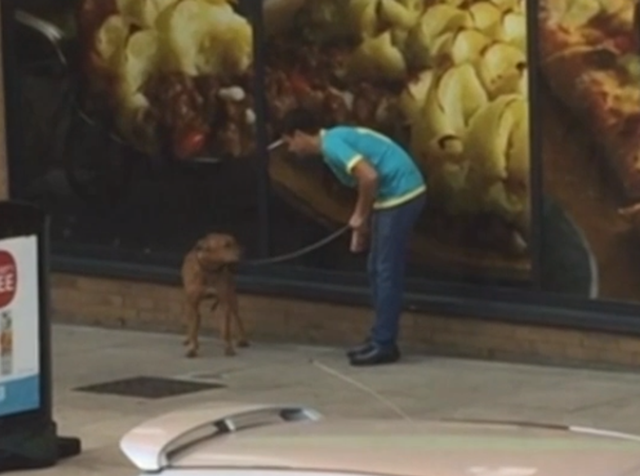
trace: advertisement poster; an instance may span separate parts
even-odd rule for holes
[[[445,0],[264,0],[267,66],[265,86],[269,108],[269,131],[273,140],[280,136],[280,121],[288,109],[301,105],[314,110],[327,126],[348,124],[370,128],[392,137],[409,151],[428,179],[429,207],[417,227],[412,244],[412,262],[434,270],[446,270],[450,277],[479,276],[530,280],[531,263],[530,120],[529,116],[526,1],[520,0],[453,2]],[[319,171],[274,152],[270,161],[272,181],[308,206],[318,218],[348,220],[354,197],[341,187],[328,170]]]
[[[590,257],[597,266],[597,286],[591,298],[640,303],[640,172],[640,11],[637,0],[540,0],[540,61],[544,82],[541,94],[544,171],[544,193],[564,210],[584,236]],[[558,248],[568,248],[560,238],[552,245]]]
[[[215,157],[238,158],[255,154],[255,115],[253,111],[253,31],[249,20],[233,9],[234,2],[198,0],[81,0],[76,15],[78,40],[82,46],[81,55],[84,82],[83,107],[86,114],[111,126],[122,140],[149,155],[168,155],[181,160]]]
[[[181,255],[204,233],[221,230],[236,235],[250,258],[258,247],[260,203],[268,203],[271,253],[287,253],[324,237],[348,221],[355,194],[341,186],[319,161],[296,161],[281,149],[269,155],[256,155],[255,128],[264,126],[271,141],[279,139],[281,115],[299,103],[315,109],[328,125],[338,123],[364,126],[383,132],[402,144],[416,160],[429,180],[429,204],[412,241],[409,273],[413,278],[464,281],[500,280],[518,286],[530,283],[532,248],[526,0],[459,2],[432,0],[263,0],[265,71],[255,71],[254,30],[245,0],[30,0],[28,4],[16,3],[21,38],[14,43],[21,76],[19,82],[26,105],[20,109],[26,151],[20,165],[26,178],[19,197],[39,201],[55,219],[52,234],[55,245],[109,247],[153,256]],[[343,272],[364,272],[364,257],[351,255],[346,244],[340,241],[291,265]],[[253,80],[263,81],[269,121],[259,125],[256,120]],[[260,167],[269,167],[269,191],[259,185]],[[62,40],[51,40],[53,26]]]
[[[39,330],[39,300],[37,256],[37,237],[31,236],[0,240],[0,418],[38,409],[40,405]]]
[[[267,157],[256,154],[255,131],[264,126],[271,141],[279,139],[282,114],[299,104],[314,109],[327,125],[350,124],[372,128],[393,137],[411,153],[429,181],[428,208],[418,224],[411,248],[409,275],[416,279],[531,284],[533,236],[542,235],[542,289],[575,297],[640,303],[640,8],[637,0],[537,0],[537,19],[526,18],[533,4],[522,0],[263,0],[265,72],[255,70],[254,28],[247,1],[217,0],[29,0],[14,3],[22,15],[2,18],[20,25],[5,58],[15,58],[17,81],[21,91],[7,90],[7,97],[20,97],[21,106],[8,109],[9,119],[24,135],[13,169],[22,171],[12,189],[20,198],[41,204],[53,217],[53,244],[86,256],[142,256],[156,264],[177,263],[186,250],[207,231],[226,231],[236,236],[252,259],[265,235],[261,204],[267,203],[272,254],[287,253],[321,239],[348,220],[355,194],[341,186],[319,161],[295,161],[280,148]],[[310,271],[363,272],[364,258],[352,255],[340,240],[291,264]],[[268,118],[264,124],[256,122],[253,80],[263,81]],[[538,72],[536,123],[531,122],[528,79],[533,68]],[[542,160],[543,190],[531,190],[531,159]],[[538,58],[527,58],[528,25],[536,25]],[[530,158],[531,127],[538,127],[541,157]],[[267,163],[271,189],[265,190],[258,179]],[[542,208],[541,223],[532,223],[532,207]]]
[[[13,185],[14,196],[37,204],[53,216],[51,233],[53,244],[80,256],[120,255],[128,262],[136,256],[159,265],[176,262],[202,235],[214,231],[231,233],[242,243],[248,257],[256,254],[262,234],[257,231],[259,200],[255,159],[255,114],[253,108],[253,26],[238,2],[195,0],[32,0],[15,2],[3,20],[10,23],[14,41],[4,43],[5,57],[13,60],[11,71],[15,86],[6,93],[19,99],[19,106],[10,111],[12,124],[24,135],[20,147],[22,157],[12,170],[22,181]]]

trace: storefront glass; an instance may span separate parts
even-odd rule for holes
[[[638,302],[640,298],[640,255],[639,250],[640,208],[627,209],[626,216],[619,209],[637,204],[640,197],[640,47],[637,1],[632,0],[577,0],[569,1],[541,0],[539,24],[539,57],[544,80],[540,100],[543,143],[544,194],[564,215],[569,216],[582,239],[573,241],[559,233],[555,242],[555,255],[572,255],[575,279],[586,280],[589,268],[592,287],[591,297],[617,301]],[[553,256],[543,255],[543,259],[552,260]]]
[[[512,286],[530,283],[532,240],[530,210],[529,110],[527,102],[526,13],[520,0],[507,7],[486,2],[459,10],[450,5],[423,6],[424,2],[319,0],[312,2],[267,0],[263,2],[262,19],[265,68],[254,68],[253,31],[246,6],[235,2],[200,0],[32,0],[17,9],[10,59],[17,56],[19,79],[13,83],[26,105],[20,115],[24,161],[15,167],[15,196],[43,202],[54,215],[54,240],[69,250],[109,248],[132,256],[140,252],[153,261],[181,254],[198,236],[212,229],[234,233],[253,256],[257,254],[260,240],[270,239],[270,254],[290,251],[324,236],[348,219],[354,193],[340,186],[320,161],[295,162],[281,149],[268,156],[256,148],[256,127],[266,127],[269,139],[276,141],[281,115],[296,103],[315,108],[328,124],[348,123],[385,132],[410,150],[429,179],[429,206],[418,226],[412,246],[411,275],[419,279],[500,280]],[[363,257],[349,255],[344,240],[288,265],[345,272],[362,271]],[[262,82],[269,122],[256,123],[255,81]],[[260,175],[266,167],[270,181],[268,197],[258,196]],[[269,212],[269,234],[259,226],[261,209]],[[52,27],[59,31],[59,39],[46,36]],[[495,144],[483,139],[496,134]]]
[[[526,11],[520,0],[499,6],[487,1],[456,9],[450,2],[397,1],[352,1],[334,0],[296,1],[264,0],[266,55],[265,87],[270,111],[269,135],[273,141],[279,137],[280,119],[286,110],[298,104],[315,110],[327,125],[351,124],[379,131],[395,139],[411,152],[429,181],[429,207],[417,226],[412,245],[412,277],[437,279],[506,279],[523,285],[531,280],[531,235],[528,84]],[[270,157],[270,174],[274,191],[283,190],[293,203],[305,203],[305,213],[317,222],[342,223],[348,221],[353,201],[351,190],[343,188],[323,164],[302,164],[277,151]]]
[[[266,144],[279,140],[281,115],[298,103],[314,109],[327,125],[351,124],[387,134],[409,150],[429,181],[429,203],[413,237],[409,274],[417,287],[430,283],[472,284],[477,295],[492,285],[521,294],[548,291],[549,295],[634,301],[640,298],[640,274],[635,272],[636,240],[633,223],[640,223],[640,210],[626,218],[617,211],[640,197],[635,144],[640,115],[640,83],[634,0],[547,0],[265,0],[261,2],[214,0],[31,0],[3,5],[12,196],[42,204],[52,214],[54,246],[58,254],[175,267],[194,241],[209,231],[231,232],[241,241],[249,259],[290,252],[320,239],[342,226],[349,218],[355,192],[340,185],[320,160],[295,160],[281,147],[267,153]],[[280,271],[307,276],[319,271],[362,279],[366,257],[349,253],[345,237],[316,252],[277,266]]]
[[[259,224],[258,167],[255,161],[255,117],[253,113],[252,26],[241,9],[235,10],[223,3],[183,2],[166,11],[172,2],[153,2],[102,0],[34,0],[15,5],[12,18],[4,18],[12,35],[6,35],[7,95],[13,102],[9,109],[9,122],[17,131],[12,142],[12,195],[40,203],[53,214],[53,239],[57,248],[83,255],[107,256],[161,262],[190,247],[205,231],[227,231],[237,236],[250,256],[257,254],[261,235]],[[186,32],[210,31],[210,54],[199,52]]]

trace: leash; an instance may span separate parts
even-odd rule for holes
[[[357,388],[372,396],[399,417],[407,421],[413,422],[415,420],[398,406],[375,390],[348,376],[314,359],[310,359],[310,363],[317,368],[328,374],[341,380],[348,384]]]
[[[248,266],[260,266],[280,263],[296,259],[319,249],[334,241],[348,231],[351,228],[347,225],[324,238],[310,245],[293,252],[269,258],[242,261],[240,264]],[[284,139],[278,139],[267,146],[267,152],[271,152],[286,144],[285,143]]]
[[[350,226],[346,225],[324,238],[310,245],[290,253],[288,253],[273,257],[261,259],[242,261],[238,264],[250,266],[258,266],[274,264],[289,261],[303,256],[323,247],[332,242],[350,230]]]

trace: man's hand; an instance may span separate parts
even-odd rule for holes
[[[353,231],[350,244],[350,251],[353,253],[360,253],[364,251],[368,248],[369,242],[369,234],[362,233],[357,231]]]
[[[349,221],[349,225],[351,229],[355,232],[362,233],[367,233],[369,228],[369,218],[355,211]]]
[[[352,230],[352,235],[350,247],[351,252],[358,253],[364,251],[367,247],[369,236],[369,218],[357,213],[354,213],[349,221],[349,225]]]

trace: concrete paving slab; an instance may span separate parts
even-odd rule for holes
[[[369,369],[354,369],[346,364],[342,349],[256,344],[232,358],[223,357],[221,344],[215,339],[202,339],[203,357],[194,360],[184,359],[180,336],[54,325],[53,340],[55,389],[55,416],[62,434],[82,437],[85,450],[82,456],[64,462],[54,468],[36,473],[45,476],[69,476],[93,474],[115,476],[137,474],[117,449],[119,437],[136,424],[162,413],[222,401],[306,403],[333,417],[376,417],[390,419],[401,417],[390,407],[396,406],[413,418],[487,418],[569,423],[640,433],[640,374],[534,366],[411,355],[398,365]],[[156,400],[79,393],[73,389],[80,386],[135,376],[172,377],[225,383],[227,388]]]

